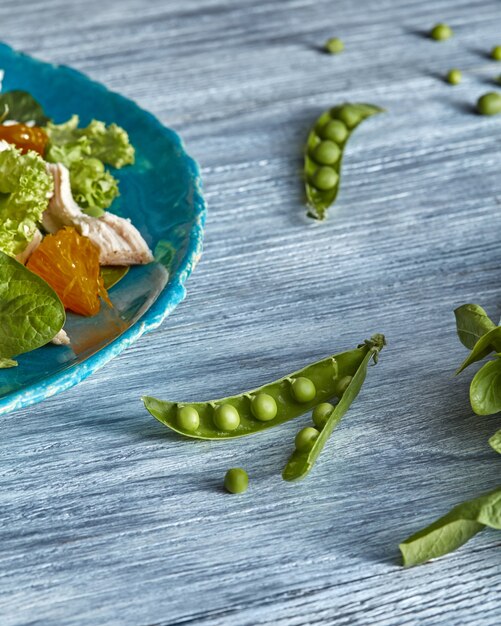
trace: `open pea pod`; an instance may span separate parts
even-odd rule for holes
[[[214,440],[234,438],[252,434],[291,420],[312,409],[317,405],[341,394],[340,389],[342,381],[355,376],[367,358],[374,355],[374,342],[381,343],[381,335],[376,335],[372,340],[368,340],[356,349],[331,356],[308,366],[285,377],[242,394],[203,402],[169,402],[146,396],[142,398],[146,409],[163,424],[181,434],[193,438]]]
[[[363,103],[345,103],[326,111],[318,118],[309,134],[305,151],[304,173],[306,194],[309,207],[308,215],[316,219],[323,220],[329,207],[335,200],[339,191],[342,160],[345,145],[354,130],[364,119],[385,110],[377,106]]]
[[[315,463],[332,432],[358,395],[366,376],[368,365],[372,359],[377,364],[379,352],[386,343],[383,335],[374,335],[371,340],[366,341],[364,358],[360,361],[357,368],[351,375],[351,381],[342,394],[338,403],[328,417],[324,426],[310,448],[305,450],[295,450],[289,459],[282,473],[283,480],[292,481],[297,480],[305,477]]]

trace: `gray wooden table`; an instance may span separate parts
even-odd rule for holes
[[[76,388],[37,406],[0,418],[0,621],[1,625],[301,625],[500,624],[501,586],[499,535],[487,530],[454,555],[410,571],[399,567],[397,543],[457,502],[496,486],[501,463],[485,441],[499,425],[499,417],[473,417],[468,402],[469,373],[455,380],[452,373],[466,352],[456,339],[452,308],[467,301],[481,302],[496,319],[501,314],[501,119],[476,117],[470,107],[501,70],[484,53],[501,40],[501,2],[493,0],[477,1],[224,0],[0,1],[0,39],[42,59],[72,65],[135,100],[182,134],[189,150],[200,162],[210,209],[204,256],[188,285],[188,298],[159,328]],[[183,441],[149,417],[138,398],[144,393],[177,399],[212,397],[252,387],[331,353],[351,348],[374,332],[384,332],[390,341],[357,401],[336,432],[311,475],[303,483],[285,484],[280,476],[299,421],[251,438],[217,444]],[[325,224],[305,220],[299,175],[301,149],[311,122],[323,109],[344,100],[367,101],[387,107],[388,113],[366,122],[354,135],[347,151],[340,199]],[[225,495],[220,485],[226,468],[244,465],[252,480],[246,496]],[[442,19],[452,25],[457,35],[443,45],[429,41],[422,33]],[[347,51],[337,58],[322,54],[318,47],[333,34],[343,38]],[[464,83],[448,87],[440,77],[454,65],[464,70]]]

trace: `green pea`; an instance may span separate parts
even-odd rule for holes
[[[491,55],[492,59],[496,60],[497,61],[501,61],[501,45],[498,45],[492,48]]]
[[[248,481],[249,481],[247,472],[242,468],[231,468],[226,472],[224,480],[224,485],[227,491],[234,494],[244,493],[248,487]]]
[[[326,166],[320,166],[314,173],[312,179],[312,184],[318,189],[323,191],[331,189],[335,187],[338,181],[338,175],[336,171],[330,167]]]
[[[485,115],[493,115],[501,113],[501,94],[496,92],[490,92],[483,95],[478,99],[477,104],[477,109],[480,114]]]
[[[321,164],[330,165],[334,164],[338,161],[341,154],[341,151],[338,145],[332,141],[326,140],[319,143],[315,148],[312,155],[315,161]]]
[[[305,427],[296,434],[295,440],[295,444],[296,450],[303,452],[307,452],[312,448],[315,441],[319,435],[319,431],[312,427]]]
[[[347,105],[336,111],[336,117],[345,123],[346,126],[350,129],[357,125],[361,119],[359,112],[352,107]]]
[[[340,397],[342,396],[350,384],[352,380],[352,376],[344,376],[337,381],[335,387],[335,391],[337,396]]]
[[[431,38],[437,41],[443,41],[449,39],[453,34],[452,29],[446,24],[440,23],[435,25],[432,29],[430,33]]]
[[[177,422],[180,428],[189,432],[195,432],[199,427],[200,423],[200,419],[198,411],[193,407],[189,406],[185,406],[178,409],[177,416]]]
[[[338,144],[344,142],[348,135],[348,131],[345,124],[339,120],[332,120],[325,124],[321,130],[321,135],[324,139],[333,141]]]
[[[447,82],[453,85],[455,85],[459,84],[462,80],[462,72],[458,69],[451,69],[448,73],[446,77]]]
[[[230,404],[222,404],[215,409],[214,416],[214,423],[219,430],[226,431],[232,431],[237,429],[240,424],[240,419],[239,414],[236,408]]]
[[[338,38],[331,38],[326,41],[325,46],[325,50],[331,54],[336,54],[341,53],[344,49],[344,44],[342,40]]]
[[[318,405],[313,409],[312,416],[313,421],[316,427],[321,430],[325,425],[328,418],[334,409],[334,406],[329,403],[325,402]]]
[[[316,394],[316,389],[314,383],[309,378],[303,377],[298,377],[292,381],[291,387],[292,389],[292,393],[297,402],[304,403],[309,402],[315,398]]]
[[[277,405],[275,399],[269,394],[262,392],[254,396],[251,401],[251,410],[254,417],[260,421],[265,422],[273,420],[277,414]]]

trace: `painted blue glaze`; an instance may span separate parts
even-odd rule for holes
[[[101,367],[146,332],[155,329],[185,296],[185,282],[200,258],[206,209],[198,165],[185,151],[179,136],[133,102],[68,67],[44,63],[17,52],[5,44],[0,44],[0,66],[5,72],[2,90],[21,89],[30,92],[42,105],[47,114],[59,123],[78,113],[84,126],[94,119],[117,123],[126,129],[136,150],[136,163],[114,173],[120,180],[120,194],[110,210],[131,219],[155,253],[156,262],[147,266],[133,267],[125,278],[110,291],[114,310],[103,306],[99,315],[88,319],[69,313],[65,327],[72,341],[71,347],[46,346],[18,358],[19,367],[0,371],[0,414],[40,401],[74,385]]]

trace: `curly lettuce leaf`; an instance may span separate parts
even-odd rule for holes
[[[46,153],[47,161],[63,163],[69,169],[72,192],[76,200],[86,213],[95,216],[101,215],[118,194],[118,181],[105,169],[104,164],[117,168],[134,163],[134,149],[125,130],[115,124],[107,126],[102,122],[94,120],[85,128],[78,128],[79,117],[75,115],[63,124],[48,123],[46,130],[49,136],[49,143]]]
[[[53,178],[47,174],[44,162],[40,156],[34,152],[29,152],[23,156],[18,149],[12,146],[0,152],[0,250],[11,256],[15,256],[24,250],[33,237],[39,221],[48,204],[48,200],[53,189]]]
[[[85,211],[89,215],[96,217],[101,216],[104,212],[104,208],[110,206],[114,198],[119,195],[118,186],[118,182],[105,168],[103,164],[99,159],[93,158],[87,158],[73,164],[70,168],[70,181],[73,195],[76,201]]]

